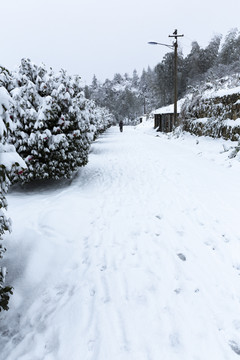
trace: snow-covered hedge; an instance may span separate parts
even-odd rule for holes
[[[80,77],[67,75],[66,71],[62,70],[55,75],[52,71],[48,72],[44,65],[37,66],[28,59],[23,59],[18,71],[13,74],[11,96],[12,94],[13,103],[11,107],[11,116],[15,122],[17,127],[14,137],[11,140],[15,145],[18,152],[27,163],[28,170],[16,175],[13,180],[17,182],[19,178],[24,182],[39,179],[70,177],[77,168],[87,164],[89,149],[92,141],[101,130],[106,130],[106,125],[109,126],[110,120],[105,121],[102,116],[103,110],[96,107],[94,103],[86,99],[82,90],[80,82]]]
[[[10,77],[8,71],[0,67],[0,242],[0,259],[2,258],[4,253],[6,250],[2,244],[3,236],[6,231],[11,231],[11,221],[7,216],[6,212],[7,208],[7,203],[6,196],[10,183],[9,177],[16,172],[21,172],[26,165],[17,153],[13,145],[8,144],[7,140],[8,138],[8,134],[14,130],[14,125],[10,117],[9,112],[10,105],[12,100],[7,90],[10,82]],[[0,266],[0,311],[4,310],[8,310],[8,304],[10,295],[12,292],[11,286],[6,286],[5,280],[7,271],[5,267]]]
[[[114,121],[114,117],[109,111],[107,108],[96,107],[93,101],[89,101],[89,109],[88,107],[90,122],[91,126],[92,124],[93,134],[93,140],[96,140],[97,137],[104,132],[112,125]]]
[[[11,73],[0,66],[0,261],[6,250],[2,242],[4,233],[11,230],[11,221],[6,215],[7,205],[6,194],[11,183],[19,180],[26,182],[37,179],[70,177],[77,168],[86,164],[88,160],[88,155],[91,142],[96,138],[98,134],[106,130],[111,124],[113,118],[108,110],[97,107],[94,102],[86,99],[80,85],[80,76],[69,76],[63,69],[56,75],[52,70],[48,71],[44,65],[37,66],[28,59],[23,59],[17,72]],[[7,310],[12,287],[5,283],[7,271],[6,267],[0,266],[0,311]]]

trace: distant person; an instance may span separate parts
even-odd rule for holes
[[[123,122],[121,119],[119,123],[120,132],[123,132]]]

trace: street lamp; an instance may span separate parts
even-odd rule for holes
[[[165,46],[171,49],[174,49],[174,126],[178,125],[177,124],[177,99],[178,95],[177,88],[177,52],[178,44],[177,39],[178,37],[182,37],[185,35],[179,35],[177,34],[177,30],[175,30],[173,34],[174,35],[169,35],[169,37],[174,37],[175,39],[175,43],[174,41],[173,45],[165,44],[157,42],[152,42],[154,41],[148,42],[148,44],[153,45],[160,45]]]
[[[148,44],[153,45],[161,45],[166,46],[172,49],[174,48],[174,45],[159,43],[160,42],[156,42],[150,41],[152,42],[148,42]]]

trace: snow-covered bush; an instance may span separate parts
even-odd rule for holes
[[[114,116],[110,113],[108,109],[96,106],[94,102],[93,101],[89,101],[88,105],[89,119],[91,127],[90,128],[91,131],[93,136],[93,140],[96,140],[97,137],[104,132],[111,126],[114,121]]]
[[[15,145],[18,152],[25,160],[28,166],[28,171],[19,175],[23,182],[39,179],[70,177],[77,168],[86,164],[88,160],[89,148],[93,137],[89,117],[88,101],[81,90],[80,79],[78,76],[71,77],[62,69],[57,75],[50,71],[48,73],[44,66],[36,66],[28,59],[23,59],[18,72],[14,74],[15,81],[14,88],[11,92],[13,100],[12,115],[17,125],[17,130],[12,141]],[[17,176],[13,179],[17,182]]]
[[[106,131],[106,129],[110,127],[114,120],[114,116],[110,113],[108,109],[106,108],[97,107],[97,112],[98,116],[96,116],[97,122],[96,120],[97,126],[97,135],[102,133]]]
[[[7,143],[9,133],[14,130],[14,125],[9,114],[9,109],[11,101],[11,98],[7,90],[10,83],[10,75],[6,69],[0,68],[0,241],[2,242],[4,233],[7,231],[11,232],[11,220],[6,216],[7,204],[6,196],[10,183],[9,177],[12,177],[13,172],[21,172],[25,165],[22,160],[16,152],[14,146]],[[7,271],[5,267],[1,266],[0,269],[0,310],[8,310],[8,305],[10,294],[12,294],[12,286],[6,286],[5,281]],[[0,242],[0,260],[7,249]]]

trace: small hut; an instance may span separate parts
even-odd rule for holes
[[[173,129],[174,117],[174,113],[155,113],[154,116],[154,128],[158,130],[156,131],[167,132],[171,132]]]
[[[158,109],[154,111],[154,129],[157,129],[157,131],[166,132],[170,132],[173,130],[174,120],[174,104],[172,104]],[[183,102],[182,98],[181,100],[178,101],[177,108],[180,111],[181,106]],[[179,116],[179,112],[177,114],[177,116]]]

